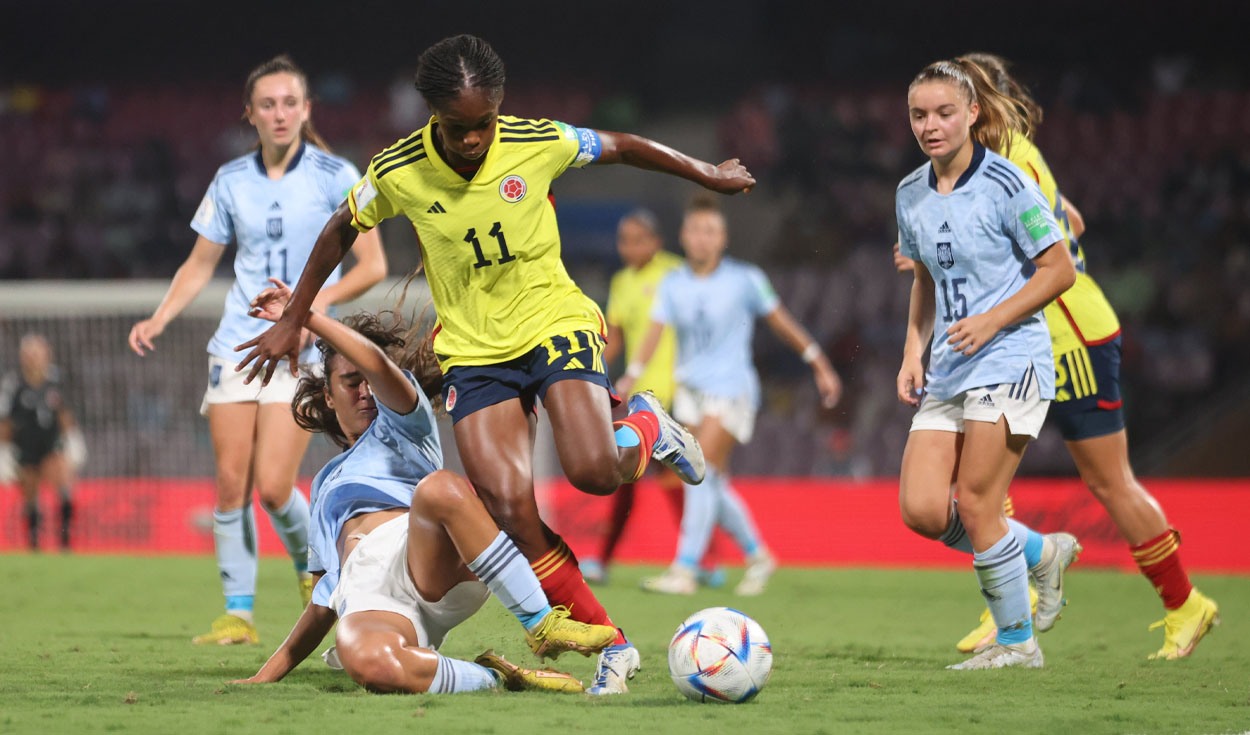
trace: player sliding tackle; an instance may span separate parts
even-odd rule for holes
[[[524,626],[531,651],[548,658],[573,649],[586,655],[600,651],[617,637],[615,627],[574,622],[565,608],[552,608],[530,566],[506,533],[500,531],[465,478],[442,469],[442,451],[429,396],[441,390],[442,377],[434,361],[429,337],[409,343],[398,324],[387,329],[374,315],[355,315],[344,324],[313,310],[304,325],[318,337],[324,378],[304,376],[292,405],[298,422],[308,430],[325,432],[346,451],[330,461],[314,478],[309,570],[318,578],[311,601],[282,645],[247,683],[279,681],[314,650],[337,620],[336,650],[343,667],[358,684],[377,692],[448,693],[493,688],[582,691],[581,683],[566,673],[518,668],[490,650],[471,662],[442,657],[437,651],[448,631],[476,612],[492,592]],[[288,286],[272,278],[275,287],[263,291],[252,303],[252,315],[277,322],[292,294]]]
[[[433,44],[420,56],[415,84],[433,113],[429,124],[379,154],[325,226],[293,294],[287,314],[265,333],[243,346],[253,348],[240,363],[268,383],[282,359],[297,363],[300,325],[321,285],[360,234],[401,213],[412,222],[422,247],[422,260],[439,322],[434,348],[444,375],[443,397],[465,472],[496,523],[509,534],[534,569],[549,600],[569,607],[574,618],[590,624],[612,625],[607,612],[587,586],[568,545],[542,521],[534,494],[533,449],[537,401],[544,405],[563,473],[578,490],[603,496],[640,477],[654,458],[691,485],[703,481],[705,461],[697,440],[658,406],[635,395],[628,416],[614,423],[611,414],[613,396],[603,360],[603,315],[568,275],[560,258],[561,242],[550,192],[554,180],[573,166],[620,163],[679,176],[724,195],[748,191],[756,182],[736,158],[715,166],[638,136],[500,115],[506,77],[502,60],[485,40],[461,34]],[[614,645],[603,651],[591,694],[621,694],[642,664],[637,651],[621,631]]]

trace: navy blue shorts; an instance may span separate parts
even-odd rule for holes
[[[606,341],[602,335],[589,331],[578,331],[569,334],[550,337],[524,355],[502,363],[452,367],[445,373],[443,391],[446,411],[451,415],[453,423],[483,408],[518,397],[525,412],[535,410],[536,400],[544,400],[547,391],[551,385],[562,380],[573,379],[586,381],[605,387],[614,403],[620,402],[612,390],[603,356]]]
[[[1050,415],[1056,422],[1063,438],[1069,442],[1112,434],[1125,428],[1120,388],[1121,338],[1118,334],[1112,341],[1081,348],[1056,357],[1056,398],[1050,408]]]

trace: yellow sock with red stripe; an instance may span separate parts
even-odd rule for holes
[[[1175,530],[1170,529],[1164,533],[1139,545],[1130,547],[1131,553],[1141,572],[1149,579],[1162,600],[1166,609],[1173,610],[1182,606],[1192,590],[1192,585],[1181,563],[1179,554],[1180,536]]]
[[[588,624],[614,626],[603,607],[583,579],[575,557],[563,539],[559,539],[556,547],[531,565],[551,606],[562,605],[569,609],[571,619]],[[624,642],[625,638],[618,628],[617,644]]]

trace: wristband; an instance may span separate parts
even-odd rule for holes
[[[821,349],[816,341],[811,341],[801,354],[801,358],[805,363],[812,364],[821,354]]]
[[[627,366],[624,376],[635,380],[641,376],[644,371],[644,365],[637,362],[632,362]]]

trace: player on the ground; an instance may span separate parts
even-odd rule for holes
[[[642,582],[645,590],[673,594],[692,594],[696,588],[696,571],[716,525],[725,529],[741,547],[749,565],[735,592],[740,595],[760,595],[777,564],[762,540],[747,506],[730,483],[730,457],[736,445],[751,440],[759,401],[758,376],[753,365],[751,346],[755,320],[761,316],[777,336],[810,363],[824,407],[832,408],[841,396],[841,382],[823,351],[781,303],[763,272],[757,267],[723,255],[729,238],[725,218],[714,200],[697,197],[686,210],[680,236],[687,263],[663,279],[651,312],[648,333],[618,387],[625,393],[633,387],[630,375],[640,374],[649,364],[665,328],[671,326],[677,338],[674,417],[692,429],[704,451],[708,466],[704,481],[700,485],[687,484],[676,558],[665,574]]]
[[[21,338],[19,345],[19,369],[0,380],[0,441],[12,442],[16,450],[18,481],[23,500],[29,547],[32,551],[39,551],[39,532],[42,519],[38,502],[38,491],[41,483],[47,483],[56,488],[59,496],[60,530],[60,549],[69,550],[71,541],[70,528],[73,516],[72,489],[74,472],[64,450],[68,434],[75,425],[72,414],[66,406],[57,368],[53,365],[51,347],[42,335],[28,334]]]
[[[610,367],[622,353],[631,365],[649,328],[651,308],[660,283],[667,274],[681,266],[682,258],[664,249],[657,220],[649,210],[638,209],[621,218],[617,230],[617,249],[624,265],[611,279],[605,316],[608,329],[604,360]],[[606,583],[608,566],[634,506],[635,482],[621,484],[614,494],[609,524],[598,556],[580,559],[581,573],[589,583]],[[666,328],[651,360],[641,372],[627,376],[635,380],[634,391],[651,391],[666,410],[670,410],[674,388],[673,370],[676,345],[671,330]],[[663,472],[660,480],[680,519],[683,501],[681,483],[671,473]],[[700,571],[700,582],[713,585],[723,584],[724,572],[705,564]],[[710,549],[705,558],[719,558],[714,550]]]
[[[249,298],[266,287],[269,276],[291,281],[300,277],[322,224],[359,177],[353,164],[331,153],[313,128],[306,76],[289,58],[281,55],[255,68],[248,76],[244,97],[246,118],[256,129],[260,143],[255,151],[227,163],[218,170],[192,222],[198,236],[191,254],[175,275],[169,289],[151,318],[136,323],[129,334],[129,346],[140,355],[154,349],[154,340],[204,287],[229,244],[235,244],[234,279],[219,326],[208,346],[208,382],[200,412],[207,416],[215,455],[217,494],[213,521],[214,543],[227,609],[196,642],[226,644],[259,641],[253,619],[257,559],[255,519],[251,496],[254,489],[296,567],[302,600],[307,601],[313,584],[306,570],[309,513],[307,499],[293,486],[311,435],[296,425],[289,406],[297,381],[288,373],[266,386],[248,386],[234,370],[233,347],[261,333],[266,323],[248,316]],[[386,262],[378,236],[361,237],[353,249],[358,263],[339,278],[338,268],[324,279],[329,285],[313,296],[319,308],[360,296],[385,276]]]
[[[564,673],[520,669],[489,651],[473,663],[443,657],[436,652],[448,631],[475,613],[491,591],[524,624],[532,651],[552,659],[568,649],[593,654],[614,641],[616,629],[571,621],[567,609],[550,607],[531,568],[507,535],[498,529],[466,479],[445,470],[435,416],[427,395],[437,396],[443,382],[427,336],[418,340],[399,323],[387,327],[373,315],[359,314],[341,322],[311,311],[305,326],[320,338],[321,371],[302,377],[292,408],[302,428],[325,433],[345,451],[326,465],[314,479],[309,571],[318,579],[312,599],[287,639],[250,682],[278,681],[316,648],[338,618],[335,652],[340,663],[356,682],[374,691],[452,693],[496,686],[581,691],[581,683]],[[279,318],[292,293],[286,285],[273,278],[274,285],[253,300],[253,315],[272,321]]]
[[[1193,587],[1179,557],[1180,534],[1170,527],[1160,505],[1136,479],[1130,464],[1119,382],[1121,343],[1120,325],[1113,308],[1086,268],[1083,249],[1078,241],[1085,224],[1077,209],[1061,195],[1054,176],[1033,140],[1043,113],[1026,89],[1010,76],[1005,59],[991,54],[973,53],[959,59],[980,66],[996,89],[1016,101],[1024,112],[1025,127],[1010,130],[1008,150],[999,152],[1039,184],[1066,238],[1077,272],[1075,284],[1044,308],[1055,358],[1056,398],[1051,413],[1087,487],[1103,505],[1130,548],[1131,556],[1159,595],[1166,611],[1165,619],[1151,627],[1165,626],[1165,643],[1151,658],[1173,659],[1188,656],[1219,617],[1217,604]],[[956,645],[962,651],[975,651],[991,643],[995,631],[989,615],[982,615],[982,623]],[[900,271],[910,270],[912,263],[901,256],[895,259]]]
[[[1009,485],[1030,438],[1036,438],[1055,392],[1050,341],[1041,309],[1075,282],[1075,272],[1060,230],[1038,185],[1020,177],[1010,163],[976,141],[974,130],[993,140],[1007,135],[1018,112],[1002,94],[979,93],[970,76],[981,72],[952,61],[939,61],[924,68],[909,85],[908,104],[913,135],[930,161],[902,180],[895,196],[901,254],[916,260],[903,358],[896,389],[901,402],[918,407],[903,457],[900,481],[900,509],[904,522],[918,533],[974,555],[974,568],[997,628],[996,642],[977,656],[948,668],[967,669],[1043,666],[1030,608],[1028,577],[1036,579],[1039,595],[1036,627],[1041,632],[1052,626],[1062,604],[1062,573],[1080,549],[1070,534],[1039,535],[1005,516],[1003,504]],[[927,374],[922,360],[927,346],[931,350]]]
[[[596,305],[579,290],[563,267],[551,183],[571,165],[624,163],[681,176],[728,195],[749,189],[755,181],[736,159],[714,166],[637,136],[499,115],[506,79],[502,60],[483,39],[461,34],[436,43],[421,55],[415,82],[432,112],[429,124],[376,156],[361,180],[325,226],[283,319],[244,347],[253,347],[239,367],[254,361],[248,380],[263,372],[267,382],[283,359],[296,361],[302,320],[320,286],[358,235],[390,217],[405,214],[416,228],[439,324],[434,346],[445,376],[444,398],[465,470],[497,524],[509,533],[535,569],[551,602],[568,606],[576,619],[598,625],[611,621],[586,584],[567,545],[541,521],[534,496],[532,458],[536,401],[541,400],[550,419],[563,472],[577,489],[603,495],[640,476],[653,456],[691,483],[703,479],[703,456],[692,436],[664,413],[639,400],[631,400],[632,414],[614,424],[611,418],[611,392],[603,361],[603,319]],[[623,635],[601,655],[592,694],[621,693],[640,665],[637,651]]]

